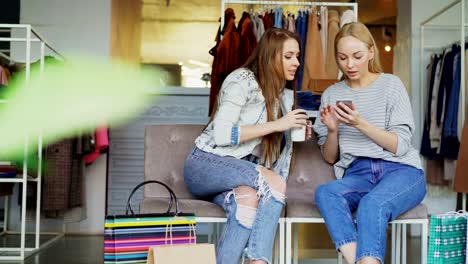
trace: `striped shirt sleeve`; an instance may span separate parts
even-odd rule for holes
[[[410,102],[409,97],[403,84],[399,78],[396,79],[394,90],[392,94],[391,93],[392,98],[389,103],[389,120],[387,126],[387,130],[396,134],[398,138],[398,143],[397,150],[394,156],[402,156],[406,154],[412,147],[411,141],[413,136],[415,127],[413,117],[412,110]]]

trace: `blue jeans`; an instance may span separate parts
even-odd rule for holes
[[[348,243],[357,242],[356,262],[366,256],[375,258],[384,263],[386,244],[386,232],[388,223],[407,211],[417,206],[423,199],[426,193],[426,185],[423,171],[414,167],[379,159],[359,158],[351,164],[345,173],[343,178],[335,181],[324,184],[318,187],[315,194],[316,203],[325,222],[331,237],[337,249]],[[356,210],[356,222],[353,221],[353,214]]]
[[[200,198],[212,201],[224,208],[227,216],[227,222],[217,249],[217,264],[238,264],[244,250],[247,257],[254,260],[263,260],[270,264],[274,240],[280,215],[284,205],[284,200],[280,200],[275,197],[262,176],[260,176],[257,164],[246,160],[229,157],[225,157],[205,152],[195,147],[185,160],[184,173],[185,182],[190,192]],[[240,186],[247,186],[256,190],[259,201],[258,207],[253,212],[254,221],[246,221],[244,216],[238,214],[239,210],[233,190]]]

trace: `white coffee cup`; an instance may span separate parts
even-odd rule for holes
[[[293,128],[291,131],[291,135],[292,141],[296,142],[300,142],[305,141],[306,135],[306,126],[303,126],[299,128]]]

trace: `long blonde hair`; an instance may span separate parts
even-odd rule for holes
[[[352,23],[345,24],[336,35],[334,43],[335,53],[335,58],[337,65],[339,65],[338,60],[338,50],[337,48],[339,40],[347,36],[351,36],[363,42],[367,45],[368,49],[373,49],[374,53],[374,57],[369,61],[368,66],[369,72],[375,73],[379,73],[383,72],[383,70],[380,61],[379,51],[377,47],[376,43],[372,35],[368,29],[365,25],[359,22],[350,22]],[[343,78],[346,78],[346,75],[343,75]]]

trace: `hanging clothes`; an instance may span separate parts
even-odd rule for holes
[[[216,39],[216,45],[210,50],[210,54],[214,57],[212,65],[211,79],[210,81],[211,85],[209,103],[209,116],[212,113],[214,105],[216,99],[222,84],[227,75],[237,68],[238,68],[238,51],[240,38],[235,25],[235,14],[233,8],[227,8],[225,11],[225,25],[223,28],[222,32],[219,29]],[[221,32],[223,34],[223,38],[221,39]]]
[[[269,28],[273,26],[273,15],[267,11],[264,12],[266,13],[264,13],[262,18],[265,31],[269,29]]]
[[[443,133],[444,137],[458,138],[457,132],[458,128],[458,114],[460,90],[461,74],[460,75],[461,69],[461,55],[459,51],[455,58],[455,70],[454,68],[455,75],[453,79],[453,82],[451,90],[448,94],[445,116],[445,120],[443,126]],[[456,157],[458,155],[452,155]]]
[[[350,9],[349,9],[344,12],[343,13],[340,20],[340,28],[341,28],[346,24],[353,22],[356,22],[356,17],[354,11]]]
[[[432,160],[435,159],[441,159],[441,156],[437,152],[437,147],[432,147],[431,145],[429,132],[430,130],[432,120],[431,117],[431,112],[433,108],[433,93],[435,86],[437,76],[436,75],[440,69],[440,66],[442,58],[441,56],[435,56],[431,58],[431,62],[427,68],[427,84],[429,84],[427,93],[426,104],[425,116],[424,121],[423,134],[421,146],[420,153],[427,158]]]
[[[445,50],[442,56],[442,58],[438,63],[436,70],[434,84],[432,92],[430,114],[430,120],[429,135],[431,148],[435,148],[438,149],[440,145],[440,141],[441,129],[437,122],[437,105],[439,93],[439,88],[441,83],[441,79],[443,68],[444,63],[449,52],[449,50]]]
[[[315,6],[309,16],[308,23],[307,38],[305,50],[304,69],[304,74],[302,82],[302,90],[307,90],[312,91],[311,84],[312,80],[317,79],[327,79],[327,75],[325,69],[325,64],[323,59],[323,55],[321,45],[320,34],[318,26],[318,22],[317,11]]]
[[[334,44],[335,38],[338,33],[340,29],[339,27],[340,19],[338,11],[334,10],[330,10],[327,12],[328,18],[328,29],[326,49],[327,50],[325,64],[326,71],[328,79],[333,79],[337,78],[339,70],[335,57],[335,51]]]
[[[108,129],[106,125],[99,127],[96,129],[94,133],[95,137],[95,149],[92,153],[86,154],[84,157],[86,166],[87,165],[89,165],[96,161],[99,156],[107,151],[109,146],[109,142]]]
[[[43,186],[42,209],[46,214],[47,217],[58,217],[64,211],[76,206],[80,206],[83,200],[81,193],[83,184],[84,162],[82,150],[76,148],[77,138],[66,139],[50,145],[46,148],[44,161],[46,165],[43,180]]]
[[[290,15],[292,14],[288,15],[288,18],[287,18],[289,22],[288,23],[288,27],[287,29],[291,32],[296,33],[296,21],[294,15]]]
[[[449,159],[456,160],[458,156],[459,142],[456,133],[445,133],[446,132],[450,132],[452,118],[454,110],[458,111],[458,104],[452,107],[450,98],[454,87],[457,83],[455,74],[457,70],[456,66],[457,60],[457,56],[460,51],[460,47],[456,45],[452,45],[452,50],[444,64],[444,68],[441,79],[441,85],[439,88],[439,95],[437,105],[437,119],[438,125],[441,129],[441,136],[440,134],[441,141],[439,151],[440,154]],[[457,100],[458,102],[458,88],[455,92]],[[444,129],[447,123],[447,130]],[[460,77],[459,73],[457,77]]]
[[[257,41],[258,42],[259,42],[265,31],[264,24],[263,25],[263,20],[260,14],[254,16],[254,21],[256,21],[256,29],[255,33]]]
[[[319,23],[321,43],[323,57],[325,61],[327,61],[327,57],[328,31],[328,11],[327,7],[323,6],[321,7],[320,8],[320,18]]]
[[[279,28],[283,28],[283,9],[280,7],[278,7],[274,9],[274,23],[273,21],[274,27]]]
[[[304,64],[306,51],[307,39],[307,30],[308,14],[307,12],[303,10],[299,10],[297,19],[296,20],[296,32],[300,39],[301,43],[300,61],[300,65],[298,75],[297,82],[296,86],[298,90],[302,90],[302,85],[304,73],[304,68],[305,68]]]
[[[10,75],[7,68],[0,65],[0,85],[5,86],[7,86],[9,82],[9,75]]]
[[[239,60],[238,65],[240,66],[244,64],[253,52],[257,45],[257,41],[256,36],[253,29],[251,17],[250,19],[250,13],[244,12],[241,20],[243,24],[239,24],[240,33],[239,50]]]
[[[274,11],[272,8],[269,13],[269,26],[268,28],[274,27],[275,22],[275,18]]]
[[[283,13],[282,17],[283,21],[283,29],[288,30],[289,30],[290,17],[290,13],[288,11],[288,16],[286,17]]]
[[[442,54],[431,57],[431,61],[427,69],[427,93],[422,140],[421,145],[421,154],[426,157],[428,167],[426,173],[427,182],[431,184],[442,185],[449,185],[456,178],[456,173],[457,159],[459,159],[460,143],[460,111],[463,107],[460,102],[461,86],[461,78],[466,78],[467,72],[462,74],[461,69],[461,63],[462,57],[467,55],[466,51],[462,52],[459,45],[455,44],[449,49],[445,49]]]

